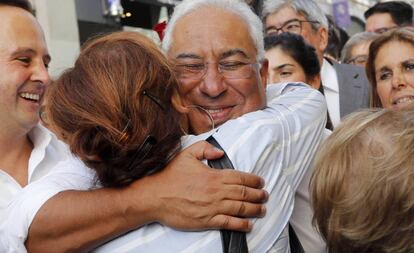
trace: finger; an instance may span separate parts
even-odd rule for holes
[[[192,156],[199,160],[208,159],[217,159],[223,156],[224,152],[221,150],[216,148],[212,145],[205,141],[200,141],[193,144],[182,151],[182,153],[184,153]]]
[[[263,203],[267,202],[269,195],[266,190],[253,188],[239,185],[227,185],[226,190],[220,191],[221,196],[222,194],[222,199],[224,199],[242,201],[254,203]]]
[[[218,213],[230,216],[248,218],[260,218],[265,216],[266,212],[266,208],[264,204],[256,203],[252,203],[240,201],[230,200],[224,200],[220,205],[218,211]]]
[[[213,227],[217,229],[223,229],[232,230],[236,231],[247,232],[251,231],[252,227],[252,222],[247,219],[224,215],[218,215],[214,217],[213,217],[210,222],[212,226]]]
[[[217,172],[222,173],[223,173],[222,177],[223,183],[227,184],[231,184],[244,185],[248,187],[256,188],[260,189],[264,187],[265,183],[264,179],[256,175],[249,173],[239,171],[230,169],[225,169]]]

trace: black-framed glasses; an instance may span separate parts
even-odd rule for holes
[[[319,22],[317,21],[313,21],[294,19],[292,19],[287,21],[279,27],[273,26],[271,26],[266,28],[266,34],[270,35],[271,34],[278,34],[286,32],[300,35],[302,31],[302,23],[308,23],[319,24]]]
[[[252,77],[255,67],[257,70],[260,64],[256,62],[229,61],[221,61],[217,63],[203,62],[176,63],[175,70],[179,79],[187,79],[200,81],[204,78],[207,72],[208,66],[216,64],[217,71],[223,78],[228,79],[246,79]]]
[[[345,63],[350,64],[362,66],[364,67],[368,59],[368,55],[359,55],[357,56],[345,61]]]

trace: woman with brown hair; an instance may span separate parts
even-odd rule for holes
[[[414,101],[414,28],[410,27],[406,27],[393,30],[381,35],[380,37],[373,41],[370,47],[368,61],[366,67],[366,72],[369,80],[372,86],[371,93],[371,106],[375,107],[394,108],[398,109],[406,106]]]
[[[312,196],[314,211],[314,221],[317,225],[328,246],[328,251],[332,253],[346,253],[350,252],[367,253],[414,253],[414,108],[405,108],[401,110],[374,109],[353,114],[342,123],[332,134],[323,145],[323,149],[317,154],[315,165],[316,169],[311,181]]]
[[[222,147],[235,168],[263,177],[266,182],[265,188],[269,193],[268,207],[273,213],[261,219],[252,219],[253,231],[246,236],[250,252],[263,252],[273,247],[288,248],[287,223],[292,211],[294,194],[305,170],[309,165],[321,139],[325,118],[326,105],[320,93],[300,83],[288,83],[281,85],[271,85],[266,89],[267,106],[258,111],[247,113],[238,118],[227,121],[215,129],[197,136],[191,135],[183,136],[186,129],[185,114],[178,114],[194,110],[192,105],[184,105],[178,93],[179,89],[173,67],[153,43],[142,35],[132,32],[119,32],[92,40],[83,48],[74,66],[57,79],[48,92],[45,113],[49,125],[70,147],[71,151],[96,172],[100,184],[107,187],[122,187],[142,177],[156,173],[181,149],[199,140],[204,140],[213,136]],[[168,252],[182,252],[186,250],[201,252],[219,252],[222,248],[219,230],[192,232],[178,231],[157,223],[152,223],[111,241],[96,250],[100,252],[122,252],[128,249],[135,252],[164,252],[168,244]],[[260,75],[256,67],[240,68],[235,65],[225,70],[242,79],[239,72],[243,71],[243,76],[254,77]],[[59,184],[76,185],[68,189],[84,190],[93,185],[80,185],[60,181]],[[47,177],[39,184],[51,179]]]
[[[71,151],[75,154],[90,167],[96,170],[100,183],[104,186],[110,186],[114,187],[126,185],[137,179],[146,175],[151,174],[164,167],[167,163],[180,149],[180,138],[182,134],[179,120],[180,116],[173,106],[171,99],[177,88],[177,81],[171,73],[173,69],[154,43],[142,36],[132,33],[123,32],[110,35],[93,40],[84,47],[74,67],[62,74],[48,92],[46,112],[50,125],[70,147]]]

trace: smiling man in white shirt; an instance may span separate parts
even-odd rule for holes
[[[199,143],[182,152],[157,176],[140,181],[122,190],[104,189],[82,192],[64,192],[55,198],[58,208],[45,214],[46,219],[38,221],[40,225],[31,227],[31,238],[26,242],[40,252],[46,252],[42,247],[53,252],[59,252],[70,249],[87,249],[138,226],[155,220],[177,228],[190,229],[224,228],[246,231],[251,230],[251,222],[240,217],[262,216],[265,210],[262,204],[268,196],[262,189],[264,183],[259,177],[241,172],[212,170],[197,160],[210,156],[210,159],[221,156],[221,152],[207,147],[205,143]],[[50,132],[39,124],[39,112],[44,93],[50,82],[47,67],[51,59],[47,49],[42,29],[32,14],[29,2],[24,0],[0,0],[0,68],[0,228],[0,252],[26,251],[20,241],[19,248],[10,248],[6,239],[10,234],[8,229],[15,228],[14,220],[9,220],[3,214],[6,207],[10,205],[13,199],[22,192],[24,187],[33,183],[48,174],[59,162],[76,161],[69,153],[68,148]],[[211,192],[200,184],[206,181],[210,182]],[[182,209],[172,208],[181,202]],[[111,205],[104,204],[101,199],[106,199]],[[11,222],[11,226],[1,225],[6,222]],[[188,188],[193,189],[192,194],[188,194]],[[216,189],[221,189],[220,194],[216,194]],[[43,200],[49,198],[50,196],[42,196]],[[62,199],[67,205],[60,205]],[[25,241],[25,236],[17,239]],[[248,208],[240,211],[241,206]]]

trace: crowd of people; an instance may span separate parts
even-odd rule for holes
[[[0,44],[0,252],[273,252],[346,253],[351,252],[414,253],[414,105],[414,40],[413,7],[402,1],[377,3],[366,11],[366,32],[353,35],[336,54],[327,56],[330,24],[315,0],[265,0],[260,18],[244,0],[184,0],[176,6],[168,22],[161,47],[137,32],[117,32],[93,38],[84,44],[73,66],[52,82],[47,69],[53,57],[49,54],[42,30],[27,0],[0,0],[1,29]],[[212,169],[218,160],[226,169]]]

